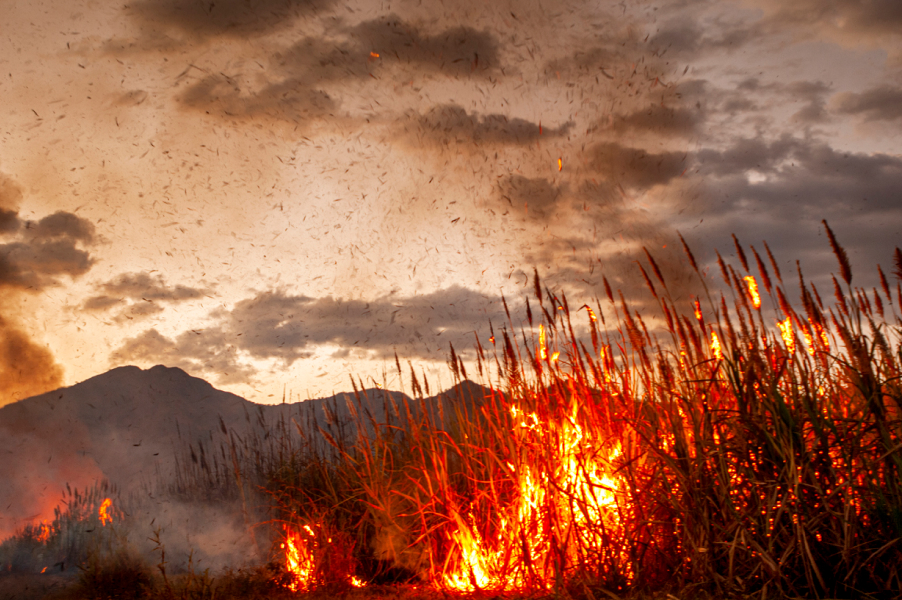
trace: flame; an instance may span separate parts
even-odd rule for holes
[[[716,332],[711,331],[711,338],[710,347],[716,359],[721,360],[724,358],[721,343],[718,336]]]
[[[106,498],[102,503],[99,508],[98,513],[99,518],[102,526],[112,522],[112,516],[109,511],[112,506],[112,502],[110,498]]]
[[[597,322],[597,318],[594,312],[590,307],[586,306],[587,311],[591,321],[594,322],[592,323]]]
[[[292,534],[286,527],[286,535],[285,540],[280,547],[285,550],[286,562],[286,570],[293,575],[289,588],[293,591],[305,591],[309,588],[315,568],[315,562],[312,550],[308,547],[308,543],[301,537],[300,533]],[[308,524],[302,528],[309,534],[312,543],[315,534]]]
[[[540,324],[539,329],[539,337],[538,358],[541,360],[546,360],[548,356],[546,342],[546,335],[544,326]]]
[[[559,171],[562,171],[562,158],[558,158],[557,160],[558,168]]]
[[[509,506],[499,508],[500,517],[498,530],[489,543],[480,535],[471,513],[468,519],[458,518],[458,527],[450,536],[452,544],[458,551],[458,562],[444,574],[444,587],[457,591],[526,589],[537,582],[547,588],[554,584],[554,561],[562,560],[569,564],[576,563],[576,547],[602,548],[624,566],[629,579],[633,574],[627,554],[619,545],[610,543],[622,536],[621,513],[628,506],[626,481],[611,466],[621,455],[620,443],[616,442],[606,451],[598,452],[597,441],[586,435],[577,418],[577,404],[569,415],[559,423],[545,422],[535,413],[528,413],[516,407],[509,409],[515,421],[514,434],[520,436],[525,444],[552,450],[555,454],[552,469],[546,471],[526,460],[517,465],[506,463],[517,476],[517,495]],[[551,522],[555,522],[577,542],[567,547],[562,557],[554,539]],[[511,556],[523,556],[525,560],[512,565]]]
[[[781,333],[781,336],[788,351],[792,355],[795,351],[795,341],[791,317],[786,317],[786,319],[777,323]]]
[[[700,306],[700,302],[697,298],[694,302],[694,312],[696,319],[700,322],[701,322],[703,318],[702,311]]]
[[[375,59],[380,57],[380,54],[375,52],[371,51],[369,55],[371,59],[372,58]]]
[[[43,520],[41,524],[37,529],[35,537],[36,541],[43,543],[47,541],[51,534],[51,526],[47,520]]]
[[[744,282],[745,281],[747,285],[750,298],[755,309],[760,309],[761,303],[757,282],[754,276],[749,275],[749,276],[744,277]]]

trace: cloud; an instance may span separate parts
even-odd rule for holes
[[[519,118],[498,114],[487,114],[469,113],[463,108],[455,104],[443,104],[432,108],[422,114],[411,112],[398,128],[395,136],[420,146],[424,144],[443,146],[451,144],[463,144],[475,146],[494,145],[517,145],[524,146],[534,143],[541,137],[552,139],[565,136],[572,126],[571,122],[565,123],[556,128],[543,127],[539,124]]]
[[[404,356],[434,360],[443,358],[450,343],[465,352],[473,346],[474,331],[486,327],[490,321],[500,325],[506,319],[500,300],[459,286],[454,286],[430,294],[410,297],[385,296],[369,301],[287,294],[283,291],[267,291],[238,302],[230,309],[210,314],[214,324],[208,328],[184,332],[172,338],[161,335],[155,328],[127,340],[113,355],[113,363],[160,363],[208,373],[223,382],[240,381],[255,372],[249,361],[275,360],[285,366],[310,356],[322,345],[336,345],[343,352],[352,351],[362,358],[391,358],[397,347]]]
[[[527,207],[527,214],[534,219],[547,219],[554,211],[558,203],[564,196],[567,186],[560,184],[555,184],[545,178],[529,178],[519,175],[511,175],[500,180],[498,184],[498,194],[503,202],[517,208]]]
[[[615,142],[603,142],[594,146],[591,151],[591,167],[611,184],[638,189],[647,189],[657,185],[663,185],[678,177],[690,164],[687,160],[688,152],[650,152],[643,149],[625,146]]]
[[[734,232],[743,240],[769,240],[778,255],[803,260],[805,268],[819,277],[836,269],[824,239],[819,220],[827,219],[845,244],[854,263],[872,272],[875,263],[888,264],[892,248],[886,248],[887,240],[897,239],[902,226],[902,217],[898,210],[898,190],[902,188],[902,158],[890,154],[842,152],[819,140],[785,135],[773,140],[743,138],[724,150],[707,149],[697,153],[700,171],[707,180],[713,197],[703,212],[709,244],[717,244],[723,249],[731,246],[727,233]]]
[[[832,109],[840,113],[861,116],[868,121],[891,121],[902,120],[902,88],[890,86],[880,86],[861,93],[846,92],[834,95],[830,103]]]
[[[140,0],[125,7],[132,16],[140,21],[143,27],[155,28],[160,27],[165,31],[195,39],[200,38],[229,37],[240,38],[268,34],[288,28],[298,19],[329,8],[333,0],[217,0],[208,2],[173,0]]]
[[[11,242],[0,244],[0,287],[38,290],[59,284],[61,275],[75,278],[87,272],[95,262],[85,247],[95,243],[94,224],[71,213],[60,211],[39,220],[22,222],[14,211],[3,210],[4,233],[14,235]]]
[[[21,305],[14,301],[20,293],[40,291],[60,284],[63,277],[77,278],[89,270],[95,261],[86,248],[95,243],[96,237],[93,224],[69,212],[59,211],[35,221],[23,221],[18,214],[18,207],[23,197],[21,189],[12,179],[0,173],[0,241],[0,309],[0,405],[53,389],[61,384],[63,371],[51,351],[34,341],[17,322]]]
[[[231,117],[257,117],[266,116],[293,120],[316,119],[334,115],[340,104],[335,98],[344,92],[338,88],[346,81],[360,86],[375,83],[376,79],[399,77],[407,79],[414,75],[440,74],[455,78],[475,77],[484,78],[499,73],[498,43],[491,33],[464,26],[442,29],[429,33],[393,14],[351,25],[340,24],[330,27],[325,35],[303,37],[285,50],[273,53],[268,60],[272,67],[272,74],[255,73],[253,77],[239,74],[208,73],[181,94],[180,99],[184,106],[194,109],[217,110]]]
[[[695,133],[702,120],[702,116],[699,110],[695,110],[684,107],[665,106],[660,103],[656,103],[646,108],[615,117],[611,128],[612,132],[621,135],[631,133],[650,133],[657,136],[670,137],[688,137]]]
[[[149,317],[163,312],[164,308],[160,303],[174,304],[201,298],[210,294],[212,290],[206,287],[198,288],[183,285],[169,286],[162,276],[145,273],[122,273],[113,279],[95,287],[100,293],[86,299],[82,305],[82,310],[98,312],[117,308],[121,309],[113,316],[114,321],[121,323],[127,321]]]

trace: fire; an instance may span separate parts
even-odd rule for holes
[[[696,299],[694,302],[694,312],[696,319],[700,322],[701,322],[703,318],[702,311],[701,309],[699,300]]]
[[[286,537],[280,548],[285,549],[286,563],[286,570],[293,575],[293,580],[289,587],[292,591],[305,591],[309,588],[315,569],[315,561],[313,553],[308,544],[299,534],[293,534],[286,528]],[[312,542],[315,534],[309,525],[305,525],[303,529],[310,537]]]
[[[781,336],[788,351],[792,355],[795,351],[795,340],[791,318],[792,317],[787,317],[786,319],[777,323],[781,333]]]
[[[51,527],[48,521],[44,520],[38,528],[35,537],[36,541],[43,543],[47,541],[51,534]]]
[[[744,277],[744,282],[745,281],[747,285],[750,298],[755,309],[760,309],[761,303],[757,282],[754,276],[749,275],[749,276]]]
[[[517,495],[509,506],[499,508],[499,528],[489,543],[483,539],[470,515],[469,519],[458,518],[458,527],[451,535],[451,542],[459,553],[458,563],[445,573],[443,583],[447,588],[458,591],[525,589],[536,584],[549,588],[554,582],[554,569],[577,563],[576,548],[599,548],[625,567],[630,578],[632,573],[625,550],[611,541],[622,537],[621,512],[628,507],[626,481],[617,475],[612,465],[622,454],[618,441],[605,451],[598,448],[598,441],[585,434],[574,407],[571,415],[559,423],[543,421],[536,413],[528,413],[516,407],[510,409],[515,425],[514,433],[526,447],[536,447],[538,452],[550,449],[554,453],[553,468],[544,469],[529,460],[507,465],[517,476]],[[561,555],[554,535],[557,530],[568,530],[572,541]]]
[[[540,324],[539,329],[539,337],[538,358],[541,360],[546,360],[548,356],[546,342],[546,335],[544,326]]]
[[[380,57],[380,54],[372,51],[369,53],[370,58],[375,59]]]
[[[710,347],[716,359],[721,360],[724,358],[721,343],[718,336],[716,332],[711,331],[711,338]]]
[[[562,171],[562,158],[558,158],[557,160],[558,168],[559,171]]]
[[[110,498],[106,498],[99,507],[98,514],[100,520],[102,525],[104,526],[108,523],[112,523],[112,516],[109,512],[112,506],[112,502]]]

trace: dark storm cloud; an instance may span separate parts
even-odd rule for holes
[[[259,360],[274,359],[286,365],[310,356],[320,345],[333,344],[345,351],[359,351],[361,356],[392,357],[396,348],[402,349],[405,356],[436,360],[443,357],[451,343],[465,352],[475,343],[474,331],[485,328],[490,321],[500,325],[506,319],[500,300],[456,286],[426,295],[410,297],[386,296],[370,301],[300,296],[277,291],[264,292],[236,304],[232,309],[211,315],[216,322],[213,327],[185,332],[171,339],[152,329],[128,340],[113,355],[114,362],[165,362],[200,368],[214,374],[245,377],[251,368],[242,361],[245,357]]]
[[[882,86],[859,93],[847,92],[838,94],[831,99],[831,108],[840,113],[860,116],[869,121],[893,121],[902,120],[902,88],[889,86]]]
[[[568,122],[556,128],[543,127],[539,124],[519,118],[511,118],[501,114],[487,114],[469,113],[463,108],[454,104],[447,104],[434,107],[423,114],[410,113],[406,120],[401,122],[395,135],[419,146],[425,143],[443,146],[451,144],[462,144],[480,146],[495,144],[510,145],[525,145],[532,144],[541,137],[553,138],[565,136],[571,129],[572,123]]]
[[[126,6],[126,10],[146,27],[154,28],[160,26],[190,37],[243,37],[266,34],[290,27],[296,20],[329,8],[333,4],[333,0],[218,0],[212,1],[186,0],[140,0]]]
[[[637,189],[647,189],[657,185],[666,184],[681,175],[689,167],[688,154],[683,152],[650,152],[640,148],[627,147],[615,142],[603,142],[593,147],[591,151],[592,158],[591,165],[594,170],[612,184]]]
[[[780,256],[803,260],[818,276],[835,270],[835,264],[824,239],[820,219],[827,219],[845,242],[853,261],[866,268],[872,268],[877,261],[887,265],[892,248],[884,248],[888,240],[898,239],[902,231],[902,214],[899,210],[899,191],[902,187],[902,158],[893,155],[840,152],[821,141],[786,136],[775,140],[745,139],[722,151],[704,150],[698,153],[701,173],[708,181],[711,197],[703,218],[718,230],[708,234],[720,238],[711,242],[723,248],[729,248],[728,232],[733,232],[747,240],[768,240]]]

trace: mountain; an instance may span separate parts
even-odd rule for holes
[[[177,456],[189,445],[217,448],[228,436],[266,435],[268,427],[281,421],[292,432],[300,431],[315,439],[320,428],[343,432],[350,441],[357,437],[355,412],[360,415],[369,435],[374,424],[389,421],[403,426],[408,417],[417,420],[426,415],[450,428],[456,410],[472,411],[489,391],[468,380],[437,396],[416,401],[403,394],[372,389],[355,394],[339,394],[332,397],[278,405],[258,405],[234,394],[218,390],[205,381],[191,376],[180,369],[158,366],[145,370],[132,366],[117,368],[72,386],[22,400],[0,408],[0,540],[33,519],[50,518],[67,484],[73,488],[84,489],[105,478],[125,492],[174,477]]]

